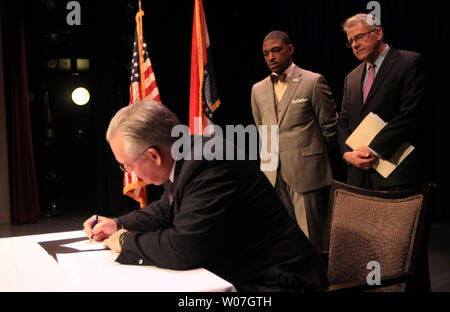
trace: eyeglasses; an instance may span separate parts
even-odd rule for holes
[[[153,148],[157,150],[159,150],[158,147],[152,145],[150,146],[149,146],[141,153],[129,164],[127,165],[120,163],[119,164],[120,169],[125,173],[126,173],[130,172],[130,168],[132,168],[132,165],[145,153],[148,149]]]
[[[346,47],[350,49],[352,49],[352,46],[354,42],[360,42],[364,37],[370,33],[377,31],[377,29],[373,29],[369,31],[368,32],[359,34],[354,37],[354,38],[349,40],[346,44]]]

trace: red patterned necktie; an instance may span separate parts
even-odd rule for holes
[[[372,64],[369,69],[365,84],[364,83],[363,96],[363,103],[365,103],[368,95],[372,86],[374,80],[375,74],[375,66],[376,65]]]

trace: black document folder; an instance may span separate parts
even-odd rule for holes
[[[57,260],[56,254],[71,253],[85,252],[94,251],[92,250],[86,250],[82,251],[77,249],[61,246],[64,245],[88,239],[84,236],[82,237],[74,238],[58,240],[52,241],[38,242],[47,252]],[[100,250],[105,250],[103,249],[97,249]]]

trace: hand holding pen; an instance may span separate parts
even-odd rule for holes
[[[97,224],[98,222],[98,215],[96,215],[95,220],[92,226],[92,231]],[[93,232],[90,238],[90,243],[92,243],[92,240],[94,236],[94,234]]]
[[[109,218],[98,215],[93,215],[83,223],[84,231],[86,235],[90,240],[94,240],[99,242],[104,240],[117,231],[117,225],[114,219]]]

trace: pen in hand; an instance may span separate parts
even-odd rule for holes
[[[98,215],[96,215],[96,217],[92,227],[92,229],[95,227],[98,221]],[[90,243],[92,243],[92,240],[94,236],[94,235],[93,233],[90,239]]]

